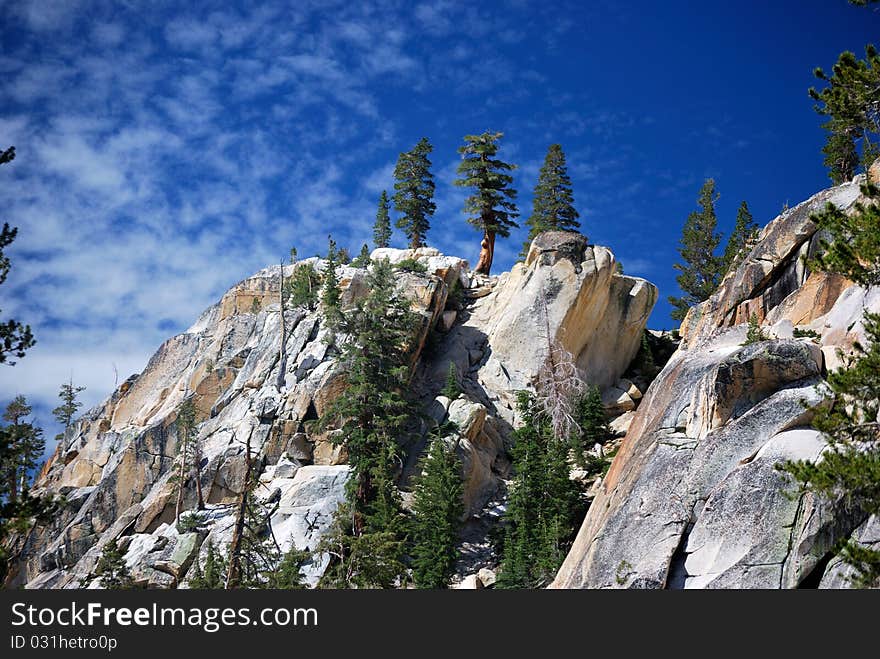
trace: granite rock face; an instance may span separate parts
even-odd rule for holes
[[[247,443],[261,471],[257,495],[273,503],[272,529],[283,550],[293,546],[314,551],[344,494],[348,471],[346,450],[333,442],[333,430],[315,434],[311,425],[346,388],[320,311],[287,308],[283,311],[284,351],[281,347],[282,311],[278,300],[282,266],[272,266],[235,285],[185,332],[164,342],[141,373],[128,379],[101,405],[83,415],[65,437],[38,479],[37,490],[66,495],[65,508],[48,525],[37,527],[20,542],[19,560],[12,566],[9,585],[33,588],[97,587],[94,571],[103,546],[116,538],[137,583],[150,587],[185,587],[193,560],[204,559],[209,544],[221,550],[229,543],[235,503],[244,483]],[[588,246],[578,233],[541,236],[528,262],[497,278],[472,276],[465,261],[431,249],[373,251],[372,259],[386,258],[393,263],[412,260],[424,266],[425,272],[398,271],[397,286],[421,319],[409,345],[413,371],[412,389],[434,424],[454,421],[457,428],[451,437],[462,457],[467,515],[478,513],[508,474],[515,389],[529,387],[543,360],[548,331],[571,348],[586,376],[607,385],[618,381],[636,350],[657,292],[647,281],[616,275],[613,255],[605,248]],[[181,401],[192,395],[202,453],[201,484],[206,505],[196,530],[181,534],[174,521],[176,486],[172,479],[179,448],[176,412]],[[343,311],[366,293],[366,270],[345,265],[339,269]],[[409,457],[399,483],[404,490],[430,437],[430,424],[425,424],[420,438],[399,440]],[[457,365],[463,393],[454,401],[438,395],[447,378],[450,360]],[[303,571],[308,584],[317,583],[330,558],[316,555]],[[195,487],[191,476],[185,487],[185,509],[195,507]],[[535,313],[547,307],[545,322],[535,328]],[[617,358],[607,365],[598,353],[606,351]],[[325,262],[307,259],[321,272]],[[283,276],[290,277],[293,266],[283,266]]]
[[[808,271],[801,257],[817,250],[819,237],[809,215],[830,201],[847,210],[859,199],[859,178],[821,193],[776,218],[761,232],[760,239],[740,266],[725,277],[717,294],[690,311],[681,328],[683,342],[645,394],[631,422],[624,441],[552,586],[556,588],[791,588],[807,585],[842,587],[844,569],[833,553],[837,539],[849,537],[876,544],[876,520],[846,506],[815,501],[810,495],[793,496],[795,489],[775,466],[785,459],[819,460],[826,443],[810,425],[813,407],[825,401],[823,375],[840,365],[838,351],[848,352],[865,334],[860,320],[864,311],[880,311],[880,289],[864,290],[838,276]],[[746,322],[755,313],[771,339],[746,346]]]

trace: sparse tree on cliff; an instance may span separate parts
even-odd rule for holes
[[[95,574],[100,577],[100,586],[105,589],[127,589],[132,587],[132,579],[124,558],[124,553],[120,550],[116,539],[114,538],[104,545],[101,555],[96,566]]]
[[[719,284],[722,267],[722,260],[714,255],[722,236],[716,232],[717,220],[714,205],[718,198],[715,188],[714,180],[710,178],[706,180],[701,189],[698,199],[700,210],[691,212],[684,226],[679,251],[684,262],[672,266],[681,272],[676,278],[684,297],[669,296],[669,301],[675,308],[671,315],[674,320],[683,320],[689,308],[709,298]]]
[[[819,67],[814,72],[815,76],[828,85],[820,91],[810,87],[809,94],[817,103],[815,109],[819,114],[829,118],[822,126],[829,133],[823,151],[830,178],[836,185],[853,178],[860,161],[865,169],[879,156],[878,143],[880,136],[880,61],[880,55],[873,45],[867,45],[865,60],[860,60],[851,52],[843,52],[834,65],[830,77]]]
[[[395,210],[402,215],[396,223],[399,228],[403,229],[409,240],[409,246],[413,249],[424,246],[427,233],[430,227],[430,219],[437,207],[433,201],[435,185],[430,169],[431,161],[427,158],[434,148],[424,136],[412,150],[400,154],[394,171],[395,182],[393,199]],[[379,214],[382,214],[381,198]]]
[[[85,390],[85,386],[74,386],[72,376],[69,382],[61,385],[59,393],[62,404],[53,409],[52,413],[57,422],[64,427],[64,432],[56,436],[59,441],[69,429],[78,410],[83,405],[77,398],[79,393]]]
[[[0,463],[0,469],[7,486],[5,497],[15,501],[18,497],[18,493],[25,490],[29,472],[35,469],[45,450],[45,443],[42,429],[26,419],[33,413],[24,396],[18,395],[10,402],[3,415],[3,419],[7,424],[4,429],[8,443],[7,452],[3,453],[5,458]]]
[[[328,249],[325,268],[322,274],[323,287],[321,301],[325,317],[330,326],[337,322],[340,316],[341,294],[339,286],[339,276],[336,270],[339,264],[337,246],[332,236],[328,236]]]
[[[512,187],[513,178],[509,173],[517,166],[497,159],[498,142],[504,134],[485,132],[480,135],[468,135],[464,137],[465,145],[457,149],[463,159],[457,170],[460,177],[454,185],[472,188],[473,192],[465,201],[464,212],[468,215],[467,221],[482,232],[481,255],[475,271],[489,276],[494,257],[496,236],[509,237],[511,228],[519,227],[515,220],[519,214],[514,201],[518,192]]]
[[[389,248],[392,231],[389,212],[390,208],[389,200],[386,192],[384,189],[379,198],[376,218],[373,233],[373,239],[375,248]]]
[[[727,243],[722,259],[722,269],[725,274],[739,265],[749,250],[753,247],[759,232],[759,227],[754,222],[746,202],[742,201],[737,213],[735,226]]]
[[[580,229],[579,214],[575,208],[571,181],[568,174],[564,152],[559,144],[552,144],[549,148],[539,174],[538,182],[534,191],[532,212],[526,221],[529,231],[520,256],[523,260],[527,256],[532,240],[543,231],[557,230],[574,231]]]
[[[194,397],[189,396],[178,407],[176,425],[177,429],[179,449],[177,474],[175,476],[177,491],[175,510],[175,522],[179,525],[183,508],[184,493],[186,482],[193,471],[196,471],[197,510],[204,509],[200,478],[201,447],[199,445],[196,430]]]

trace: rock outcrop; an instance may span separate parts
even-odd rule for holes
[[[818,249],[820,236],[809,215],[830,201],[847,210],[859,199],[860,176],[853,182],[829,189],[777,217],[762,231],[758,242],[737,269],[726,276],[715,296],[691,310],[681,327],[683,343],[648,389],[630,424],[623,444],[552,587],[561,588],[787,588],[844,585],[844,568],[834,554],[835,541],[846,536],[877,544],[876,520],[843,504],[821,503],[809,495],[798,496],[775,465],[786,459],[819,460],[825,444],[820,434],[811,428],[811,407],[823,403],[823,375],[839,366],[838,351],[851,351],[854,342],[865,338],[861,320],[864,310],[880,311],[880,289],[864,290],[836,275],[809,271],[802,258]],[[747,319],[756,314],[771,339],[745,346]]]
[[[37,490],[65,495],[64,508],[49,525],[37,527],[19,541],[9,584],[32,588],[97,587],[94,568],[105,544],[116,538],[138,585],[165,588],[186,586],[190,565],[212,545],[221,549],[229,542],[234,504],[244,482],[246,442],[261,470],[257,495],[273,503],[272,529],[283,550],[293,546],[314,551],[343,495],[348,472],[345,450],[332,442],[332,433],[314,434],[312,424],[345,389],[320,311],[279,308],[280,267],[274,265],[235,285],[185,332],[164,342],[141,374],[129,378],[103,404],[85,414],[65,436],[37,482]],[[527,262],[494,279],[473,275],[463,260],[431,250],[376,250],[371,258],[420,262],[426,272],[399,271],[398,288],[422,319],[412,338],[413,389],[432,421],[403,447],[410,457],[399,480],[403,489],[431,435],[431,425],[454,421],[456,430],[446,437],[462,455],[467,516],[477,517],[508,475],[515,390],[529,387],[545,356],[549,338],[559,339],[572,352],[586,377],[602,385],[617,383],[638,349],[644,327],[656,298],[656,289],[646,281],[617,274],[613,255],[606,248],[590,246],[578,234],[558,233],[539,236]],[[175,411],[186,396],[193,396],[202,451],[201,484],[207,506],[195,528],[178,530],[174,517],[176,491],[172,476],[179,445]],[[365,270],[349,266],[340,268],[343,308],[366,293]],[[457,367],[463,392],[455,401],[439,396],[452,361]],[[328,564],[328,556],[315,555],[303,571],[308,583],[315,584]],[[194,506],[194,483],[187,482],[185,506]],[[291,276],[293,266],[283,266],[284,277]],[[310,259],[320,272],[325,263]],[[282,313],[285,338],[281,351]]]

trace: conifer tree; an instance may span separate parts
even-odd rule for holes
[[[573,449],[577,464],[582,467],[586,466],[585,454],[596,444],[604,444],[609,438],[611,434],[608,425],[600,391],[597,386],[593,385],[587,387],[578,399],[576,405],[576,411],[577,431],[572,434],[571,448]]]
[[[367,244],[363,244],[363,245],[359,254],[352,262],[352,266],[360,268],[367,268],[371,265],[371,260],[370,251]]]
[[[498,142],[504,134],[485,132],[480,135],[468,135],[464,136],[465,144],[457,150],[463,157],[457,171],[461,178],[454,182],[456,186],[473,188],[473,192],[465,201],[464,209],[468,222],[482,232],[481,255],[475,271],[489,276],[494,257],[496,236],[508,237],[511,229],[519,226],[514,220],[519,214],[514,201],[518,192],[512,187],[513,178],[509,173],[517,167],[496,158]]]
[[[30,326],[13,319],[0,322],[0,364],[14,365],[10,358],[23,358],[27,349],[33,346],[35,342]],[[17,235],[18,229],[4,222],[0,235],[0,284],[4,284],[10,269],[10,261],[3,251],[13,242]],[[10,163],[15,157],[15,147],[10,147],[5,150],[0,149],[0,164]]]
[[[386,192],[384,189],[379,198],[376,218],[373,233],[374,248],[386,248],[390,246],[390,242],[392,231],[389,212],[390,208],[390,203]]]
[[[29,472],[35,469],[44,452],[45,446],[42,429],[25,419],[33,413],[24,396],[18,395],[10,402],[3,414],[3,419],[8,424],[5,429],[8,446],[8,451],[0,462],[1,477],[7,484],[6,496],[13,500],[17,499],[19,492],[25,490]]]
[[[759,227],[754,222],[746,202],[742,201],[737,213],[735,227],[728,240],[722,259],[722,271],[726,273],[737,268],[749,250],[753,247],[759,232]]]
[[[880,314],[866,312],[863,321],[868,344],[864,346],[857,344],[853,355],[844,358],[844,366],[828,375],[830,405],[819,405],[814,410],[813,426],[823,433],[828,445],[819,462],[787,461],[778,465],[798,482],[802,491],[812,492],[824,499],[834,502],[842,499],[852,507],[863,510],[865,516],[880,514]],[[876,203],[868,205],[858,204],[848,217],[830,205],[821,213],[812,218],[821,229],[827,230],[831,238],[825,254],[815,259],[810,265],[842,274],[863,287],[876,286],[880,280],[880,217]],[[856,575],[854,585],[861,587],[880,587],[880,551],[849,540],[843,543],[841,553],[844,561],[853,567]],[[880,202],[880,188],[867,182],[861,192],[876,202]]]
[[[537,184],[534,191],[532,212],[526,221],[529,231],[520,256],[524,260],[534,239],[540,232],[554,230],[575,231],[580,228],[579,215],[575,208],[571,181],[568,175],[564,152],[559,144],[551,144],[548,149],[544,162],[540,170]]]
[[[834,65],[830,77],[820,68],[815,69],[814,75],[828,85],[820,91],[810,87],[809,94],[817,103],[816,112],[829,118],[822,126],[829,134],[823,151],[830,178],[836,185],[851,179],[856,172],[860,160],[865,170],[880,153],[878,142],[880,138],[880,104],[877,100],[880,87],[880,55],[872,44],[865,47],[866,56],[864,60],[860,60],[850,51],[842,53]],[[861,159],[859,155],[859,144],[861,148]]]
[[[324,313],[328,323],[331,326],[337,322],[340,315],[341,293],[339,287],[339,277],[337,271],[337,267],[339,263],[336,244],[332,237],[328,235],[328,250],[326,259],[327,263],[322,276],[323,285],[322,292],[321,301]]]
[[[96,566],[95,574],[100,577],[100,586],[105,589],[129,589],[133,585],[130,573],[124,559],[124,553],[120,550],[116,539],[114,538],[104,545],[101,555]]]
[[[303,576],[301,572],[302,565],[311,559],[311,554],[307,551],[298,549],[293,545],[288,551],[283,554],[280,561],[274,571],[268,575],[268,587],[274,589],[292,590],[297,589],[306,589]]]
[[[709,298],[719,284],[722,267],[722,260],[714,255],[722,236],[716,232],[717,220],[714,205],[718,198],[715,188],[714,180],[710,178],[706,180],[701,189],[698,199],[700,210],[691,212],[684,226],[679,251],[684,263],[674,264],[674,268],[681,272],[676,279],[684,295],[678,298],[671,296],[667,299],[675,308],[671,315],[674,320],[683,320],[689,308]]]
[[[224,588],[224,575],[226,570],[226,566],[222,556],[217,552],[213,542],[208,542],[204,568],[200,567],[198,556],[193,564],[193,574],[189,581],[189,587],[192,589],[199,589],[203,590]]]
[[[502,564],[498,584],[499,588],[532,588],[545,586],[551,580],[562,561],[575,531],[575,521],[582,510],[577,486],[570,480],[567,460],[568,444],[555,438],[550,423],[538,410],[531,395],[521,391],[518,401],[518,408],[523,420],[523,426],[516,431],[516,443],[513,450],[515,474],[505,516],[507,527],[504,540]]]
[[[69,383],[62,384],[59,393],[62,404],[52,410],[52,413],[57,422],[64,427],[64,432],[56,436],[57,441],[61,439],[71,427],[76,412],[83,405],[77,398],[79,393],[85,390],[85,386],[74,386],[72,376]]]
[[[400,501],[394,483],[394,473],[399,463],[397,440],[407,436],[406,426],[415,409],[408,397],[409,364],[406,352],[413,337],[415,318],[408,302],[396,292],[393,269],[386,259],[375,262],[367,278],[367,295],[356,303],[353,309],[337,317],[331,329],[341,337],[339,365],[346,378],[346,393],[332,402],[319,422],[321,427],[338,426],[341,431],[333,440],[347,447],[352,474],[347,485],[347,505],[339,509],[333,532],[326,543],[335,558],[335,567],[324,583],[374,587],[388,585],[389,575],[400,567],[402,550]]]
[[[430,169],[431,161],[427,158],[434,148],[424,136],[411,150],[400,154],[394,171],[395,182],[393,199],[395,210],[401,214],[396,223],[399,228],[403,229],[409,240],[409,246],[414,249],[425,246],[425,239],[430,226],[430,219],[437,207],[433,201],[435,185]],[[380,197],[380,215],[382,210]]]
[[[294,264],[293,274],[285,283],[285,293],[287,304],[293,308],[302,307],[313,312],[317,307],[321,282],[321,278],[314,266],[310,263]]]
[[[175,511],[175,521],[179,526],[183,509],[184,490],[189,476],[195,471],[195,482],[197,494],[197,510],[204,510],[204,504],[201,485],[201,449],[196,431],[195,410],[194,399],[190,395],[178,407],[176,424],[178,436],[178,469],[175,477],[177,492]]]
[[[413,576],[416,587],[437,589],[446,587],[453,573],[457,553],[456,549],[464,511],[462,498],[461,465],[454,448],[449,446],[439,436],[432,439],[427,455],[422,459],[420,473],[413,490],[412,554]]]
[[[447,373],[447,379],[444,388],[441,393],[449,399],[454,400],[463,392],[460,383],[459,385],[457,370],[454,362],[450,361]]]

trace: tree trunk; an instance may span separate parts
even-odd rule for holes
[[[481,250],[479,260],[474,272],[489,276],[494,256],[494,250],[496,234],[491,231],[486,231],[481,242]]]
[[[197,503],[197,510],[201,511],[205,509],[201,481],[201,451],[197,451],[196,460],[196,481]]]
[[[183,498],[183,491],[185,483],[185,479],[187,456],[187,451],[188,433],[185,433],[183,444],[180,455],[181,460],[178,472],[178,487],[175,511],[175,522],[179,523],[182,510]]]
[[[250,433],[246,442],[246,472],[242,491],[238,497],[236,516],[232,537],[229,547],[229,565],[226,577],[225,589],[233,589],[237,587],[240,580],[240,545],[245,523],[245,515],[250,485],[251,468]]]

